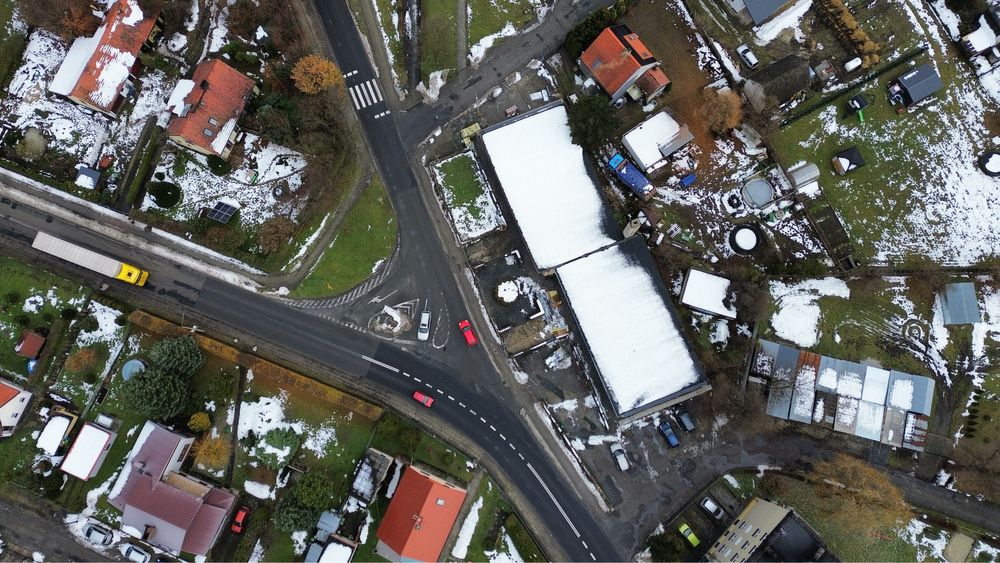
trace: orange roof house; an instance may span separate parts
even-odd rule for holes
[[[74,41],[50,85],[50,91],[67,97],[74,102],[112,116],[120,106],[124,95],[133,92],[131,81],[140,66],[138,56],[141,49],[155,38],[154,31],[158,31],[158,13],[144,14],[136,0],[117,0],[109,7],[102,25],[92,37],[80,37]]]
[[[466,496],[466,491],[411,465],[407,467],[398,485],[391,501],[376,533],[378,540],[376,552],[391,561],[409,560],[430,562],[442,560],[441,553],[450,534]]]
[[[30,401],[32,394],[12,382],[0,379],[0,438],[11,436],[20,420]]]
[[[22,332],[19,342],[15,346],[15,351],[18,355],[29,359],[33,359],[37,358],[46,341],[45,337],[34,331],[26,330]]]
[[[236,124],[243,112],[247,102],[256,89],[254,81],[218,59],[213,59],[199,64],[190,80],[181,80],[172,93],[167,105],[173,114],[167,129],[171,140],[196,152],[227,158],[236,139]]]
[[[615,102],[634,86],[639,88],[630,94],[634,99],[638,99],[640,94],[647,100],[654,98],[669,87],[670,81],[660,68],[660,63],[652,54],[635,33],[627,25],[621,24],[604,29],[594,42],[583,52],[578,61],[581,70],[589,77],[595,79]]]

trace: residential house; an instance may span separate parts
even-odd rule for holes
[[[133,80],[141,67],[138,56],[143,47],[152,45],[160,31],[157,13],[144,14],[136,0],[115,0],[107,10],[103,23],[92,37],[77,38],[73,43],[49,87],[50,91],[64,96],[81,105],[111,116],[119,109],[124,98],[134,92]]]
[[[15,347],[15,352],[20,356],[32,360],[37,358],[46,341],[46,337],[34,331],[28,330],[23,331],[19,340]]]
[[[743,86],[743,93],[753,110],[759,113],[771,110],[800,97],[810,85],[810,68],[807,61],[795,55],[788,55],[749,75]]]
[[[219,537],[226,525],[236,498],[233,492],[210,484],[180,471],[194,439],[172,431],[154,422],[146,421],[129,455],[124,468],[112,490],[111,504],[122,511],[121,526],[137,529],[144,541],[174,553],[186,552],[202,556],[207,554]]]
[[[710,548],[705,557],[708,561],[726,562],[771,561],[805,562],[810,561],[839,561],[828,549],[814,530],[791,510],[759,498],[753,498],[736,519]]]
[[[794,0],[742,0],[743,7],[742,10],[736,10],[739,14],[748,16],[752,22],[754,26],[760,26],[784,10],[792,4]]]
[[[625,134],[622,139],[622,143],[639,167],[647,173],[664,165],[668,157],[678,150],[682,148],[693,139],[693,135],[686,125],[680,125],[666,111],[661,111],[638,125]]]
[[[376,533],[378,540],[376,553],[391,561],[418,561],[433,562],[443,560],[442,551],[454,525],[466,496],[465,490],[412,465],[405,469]]]
[[[23,417],[23,414],[29,404],[32,394],[19,386],[7,380],[0,379],[0,438],[8,437],[12,435],[17,425]]]
[[[171,95],[167,107],[173,114],[167,128],[169,138],[176,143],[199,153],[227,158],[237,138],[237,122],[243,112],[247,102],[256,89],[255,82],[217,58],[199,64],[190,80],[181,80]]]
[[[595,40],[580,56],[578,64],[585,75],[597,81],[614,102],[620,99],[627,93],[634,100],[651,100],[669,88],[670,81],[660,67],[660,63],[642,42],[637,34],[633,33],[627,25],[620,24],[604,29]]]
[[[982,54],[996,47],[1000,41],[1000,8],[992,8],[978,17],[976,29],[961,37],[960,44],[967,56],[972,57]]]
[[[933,66],[928,63],[922,63],[905,73],[888,85],[890,98],[895,103],[900,103],[907,107],[911,107],[929,97],[939,90],[943,88],[943,83]]]
[[[116,438],[116,433],[110,429],[88,421],[82,427],[60,467],[63,472],[85,481],[95,476],[100,469],[110,449]]]

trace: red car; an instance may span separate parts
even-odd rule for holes
[[[434,401],[432,397],[423,393],[419,391],[415,391],[412,396],[414,400],[418,401],[426,407],[431,407]]]
[[[230,528],[232,532],[238,534],[242,532],[251,510],[248,506],[242,506],[237,510]]]
[[[478,341],[473,331],[470,321],[466,320],[463,320],[459,322],[458,326],[462,333],[469,347],[473,347],[477,345]]]

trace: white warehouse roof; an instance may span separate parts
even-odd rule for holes
[[[87,422],[82,428],[60,467],[65,472],[82,480],[87,480],[96,473],[104,459],[111,444],[115,437],[114,433]]]

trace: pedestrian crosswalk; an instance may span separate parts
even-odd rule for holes
[[[356,110],[360,110],[368,107],[383,101],[383,96],[380,90],[376,79],[372,79],[349,87],[348,89],[353,105]]]

